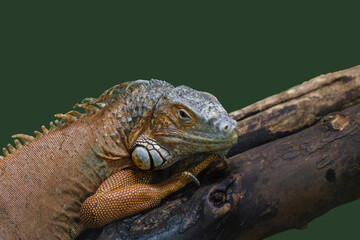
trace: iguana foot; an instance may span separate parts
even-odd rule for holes
[[[159,205],[162,199],[184,187],[187,184],[193,181],[199,186],[200,184],[196,176],[211,163],[220,158],[216,155],[212,154],[203,161],[179,175],[174,176],[158,184],[150,184],[151,176],[151,172],[140,172],[129,170],[124,170],[114,174],[107,179],[99,188],[95,194],[86,199],[81,208],[80,219],[86,227],[90,228],[101,227],[112,221],[130,216]]]

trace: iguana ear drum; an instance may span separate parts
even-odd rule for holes
[[[159,152],[154,149],[153,149],[149,151],[146,147],[140,145],[136,146],[131,153],[131,155],[132,160],[135,164],[135,165],[141,169],[146,170],[156,169],[157,168],[164,163],[164,159],[159,153]]]

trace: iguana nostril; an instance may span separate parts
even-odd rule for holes
[[[229,124],[224,122],[220,124],[219,128],[221,132],[227,133],[229,130]]]

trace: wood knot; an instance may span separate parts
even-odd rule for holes
[[[335,182],[336,178],[336,174],[334,169],[330,169],[328,170],[327,171],[325,177],[326,178],[328,182]]]
[[[209,201],[216,207],[219,208],[223,207],[226,202],[226,192],[225,192],[221,190],[217,190],[212,193],[211,193],[209,197]]]
[[[350,122],[349,118],[339,113],[333,113],[326,116],[322,119],[322,125],[327,129],[329,129],[337,131],[341,131],[347,127],[350,123]]]

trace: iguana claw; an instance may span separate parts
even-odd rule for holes
[[[195,183],[199,188],[201,184],[200,183],[198,179],[197,179],[195,175],[187,171],[184,171],[181,176],[181,177],[186,179],[186,180],[190,179],[195,182]]]
[[[223,163],[224,166],[227,167],[228,167],[227,159],[225,155],[221,155],[223,156],[218,156],[218,160]]]

